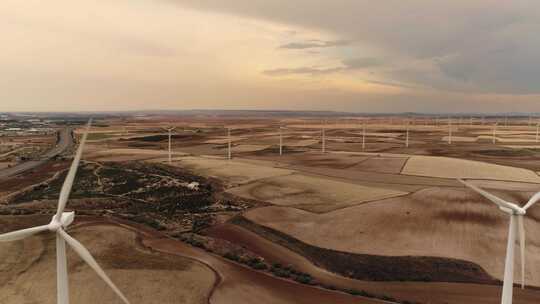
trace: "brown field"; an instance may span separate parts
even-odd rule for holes
[[[409,196],[389,199],[370,203],[322,214],[315,214],[291,208],[279,207],[267,207],[257,209],[244,214],[249,220],[282,232],[314,246],[347,252],[388,256],[425,256],[448,257],[470,261],[480,265],[494,277],[501,278],[504,262],[507,227],[507,218],[493,206],[476,195],[462,189],[451,189],[431,188],[416,193]],[[528,284],[536,285],[540,284],[539,270],[540,238],[528,233],[527,259],[528,269],[526,275]],[[533,211],[525,221],[527,231],[533,231],[540,211]],[[524,201],[525,194],[498,193],[512,201]]]
[[[187,258],[147,252],[137,245],[136,234],[128,230],[110,226],[92,226],[88,227],[71,229],[70,233],[88,248],[110,277],[133,303],[177,303],[179,298],[186,303],[206,303],[216,279],[214,274],[207,266]],[[1,264],[3,284],[0,288],[1,302],[6,304],[37,303],[56,303],[56,266],[54,237],[45,235],[0,247]],[[70,250],[68,250],[70,289],[71,300],[76,303],[122,303],[100,278]],[[9,227],[9,220],[2,218],[2,229]]]
[[[237,225],[226,224],[207,230],[205,233],[217,238],[228,240],[241,245],[259,254],[267,259],[284,264],[289,264],[301,271],[312,274],[319,281],[323,284],[340,287],[345,289],[368,290],[376,294],[387,295],[396,299],[414,301],[421,303],[444,304],[478,303],[499,303],[500,286],[496,286],[473,284],[447,283],[399,282],[373,282],[350,279],[328,271],[317,266],[303,256]],[[535,290],[522,290],[515,287],[515,303],[534,303],[540,299],[540,293]]]
[[[261,180],[236,188],[230,189],[229,192],[238,196],[267,202],[280,206],[288,206],[310,211],[315,212],[325,212],[358,204],[365,202],[396,196],[404,195],[407,193],[392,190],[362,186],[299,174],[292,174],[294,175],[280,176]]]

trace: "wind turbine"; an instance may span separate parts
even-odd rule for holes
[[[172,161],[172,131],[173,131],[177,128],[175,127],[171,127],[169,128],[164,128],[164,130],[168,131],[168,159],[169,165]]]
[[[227,127],[228,135],[228,159],[231,160],[232,156],[231,148],[232,144],[231,139],[231,128],[229,127]]]
[[[453,137],[452,130],[452,120],[449,116],[448,122],[449,132],[448,140],[448,144],[451,145],[452,143],[452,135]]]
[[[498,123],[496,122],[493,127],[493,133],[492,138],[493,138],[492,140],[493,144],[496,144],[497,138],[496,140],[497,127]]]
[[[501,211],[509,215],[510,219],[505,266],[502,297],[501,304],[511,304],[512,302],[514,275],[514,254],[515,250],[516,234],[519,232],[521,265],[521,288],[525,289],[525,234],[523,218],[529,208],[540,200],[540,192],[536,193],[523,207],[521,207],[513,203],[508,202],[478,187],[460,179],[459,181],[466,186],[497,205]]]
[[[366,129],[365,122],[363,122],[362,128],[363,126],[362,135],[362,150],[365,150],[366,144]]]
[[[537,144],[540,139],[540,122],[536,124],[536,143],[537,141]]]
[[[322,129],[322,153],[326,153],[326,138],[325,131],[326,125],[326,121],[325,119]]]
[[[410,129],[410,121],[407,121],[406,132],[406,145],[407,149],[409,146],[409,139],[410,135],[409,137]]]
[[[74,220],[75,212],[64,212],[78,168],[91,122],[90,120],[87,127],[63,185],[59,197],[57,211],[48,225],[39,226],[12,232],[0,235],[0,242],[8,242],[22,240],[26,238],[42,232],[50,232],[55,233],[56,237],[57,265],[57,304],[69,304],[69,294],[67,266],[66,243],[81,257],[116,294],[121,298],[124,303],[129,304],[127,299],[100,267],[87,249],[79,242],[68,234],[65,230]]]
[[[280,129],[279,134],[279,142],[280,140],[279,147],[279,154],[280,156],[283,155],[283,131],[284,127],[282,126],[280,126],[279,131]]]

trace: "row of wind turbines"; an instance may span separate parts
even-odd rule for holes
[[[462,184],[497,205],[502,212],[509,215],[509,227],[504,272],[503,286],[501,298],[501,304],[512,304],[514,283],[515,245],[517,239],[519,239],[520,245],[521,277],[521,288],[525,289],[525,238],[524,217],[527,213],[527,210],[540,200],[540,191],[532,196],[528,202],[522,207],[510,202],[504,200],[466,181],[459,179]],[[283,131],[287,127],[279,126],[279,154],[283,155]],[[326,127],[321,128],[321,149],[324,154],[326,151]],[[231,160],[231,147],[232,143],[231,136],[231,128],[227,128],[228,146],[228,159]],[[366,127],[364,123],[362,126],[362,146],[365,150],[366,138]],[[406,146],[409,147],[410,131],[410,123],[406,123]],[[452,144],[452,120],[449,120],[449,144]],[[536,140],[538,140],[540,129],[540,124],[537,125]],[[169,132],[169,162],[171,153],[170,130]],[[496,123],[493,133],[494,139],[496,134]]]
[[[409,119],[404,122],[404,146],[409,149],[410,146],[412,120]],[[448,118],[448,128],[447,143],[451,146],[454,142],[454,137],[455,129],[459,127],[460,124],[454,124],[452,118]],[[326,142],[327,138],[326,134],[328,122],[326,120],[322,123],[321,132],[321,153],[327,153],[327,146]],[[172,133],[177,127],[166,127],[162,129],[167,131],[168,139],[168,162],[172,163]],[[283,155],[284,149],[284,130],[289,129],[285,126],[281,124],[278,128],[279,132],[279,156]],[[227,159],[232,160],[232,148],[233,146],[231,134],[232,127],[226,127],[227,133]],[[367,126],[365,122],[362,122],[361,126],[362,132],[362,138],[361,142],[362,146],[362,151],[366,151],[367,141]],[[497,134],[499,123],[495,122],[492,127],[492,143],[497,145]],[[540,121],[536,126],[536,131],[535,142],[540,144]]]

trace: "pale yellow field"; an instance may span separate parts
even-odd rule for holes
[[[252,145],[247,144],[243,145],[238,145],[231,148],[231,150],[234,154],[234,152],[240,153],[245,152],[251,152],[263,150],[271,146],[266,145]]]
[[[370,132],[366,131],[365,135],[367,136],[365,137],[388,137],[395,138],[399,137],[403,135],[403,133],[391,132]],[[359,137],[361,137],[363,136],[363,132],[357,132],[353,134],[355,134]]]
[[[265,178],[287,175],[292,173],[295,171],[278,168],[274,168],[268,165],[258,165],[254,162],[238,160],[233,159],[229,160],[221,158],[199,157],[185,157],[177,160],[173,165],[191,170],[196,173],[205,176],[218,178],[229,184],[242,184]]]
[[[503,147],[514,149],[540,149],[540,145],[518,145],[520,146],[512,145],[504,145]]]
[[[70,233],[86,246],[106,272],[132,303],[144,304],[157,303],[178,303],[179,299],[184,303],[205,304],[215,279],[213,272],[201,264],[185,258],[159,255],[139,251],[135,242],[135,234],[125,229],[108,226],[98,226],[78,229]],[[33,237],[27,241],[0,245],[0,267],[2,271],[0,291],[0,304],[31,304],[35,303],[56,304],[56,266],[54,237]],[[68,250],[68,258],[71,302],[80,304],[109,303],[123,303],[116,296],[87,265],[83,263],[73,251]]]
[[[535,137],[531,137],[527,138],[521,137],[520,138],[514,137],[516,138],[501,137],[497,135],[498,136],[495,136],[496,141],[502,143],[528,143],[533,142],[535,141]],[[478,139],[487,140],[493,141],[493,136],[479,136]]]
[[[293,208],[273,206],[255,209],[245,214],[248,219],[257,223],[277,230],[314,246],[347,252],[388,256],[424,256],[447,257],[467,260],[478,264],[495,277],[502,278],[508,225],[508,218],[496,206],[464,188],[460,189],[430,188],[405,197],[394,198],[360,205],[323,214],[316,214]],[[527,240],[526,260],[528,264],[526,274],[527,284],[540,286],[540,235],[535,233],[540,227],[535,219],[540,213],[540,206],[530,209],[530,216],[525,217]],[[504,193],[491,190],[511,202],[516,200],[516,193]],[[524,202],[528,195],[518,195],[518,202]]]
[[[217,138],[204,141],[204,143],[209,144],[227,144],[229,141],[230,140],[226,137],[222,137],[224,138]],[[236,142],[241,141],[246,139],[246,137],[235,136],[231,136],[230,142]]]
[[[308,139],[298,140],[293,140],[286,138],[284,138],[284,142],[282,143],[286,146],[293,147],[301,147],[310,146],[319,143],[319,140]]]
[[[452,136],[452,141],[455,142],[475,142],[479,139],[477,137],[473,137],[457,136]],[[449,138],[449,136],[444,136],[441,141],[448,142]]]
[[[498,180],[540,183],[540,177],[534,172],[529,170],[474,161],[442,157],[420,156],[413,156],[408,160],[401,174],[421,176],[428,176],[446,178],[466,178],[479,179]]]
[[[369,201],[398,196],[407,194],[405,192],[373,187],[369,187],[300,174],[288,175],[269,178],[228,190],[229,192],[239,196],[269,202],[276,205],[285,206],[289,206],[315,212],[325,212]]]

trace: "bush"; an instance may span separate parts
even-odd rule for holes
[[[301,274],[296,277],[295,280],[296,281],[303,284],[310,284],[312,282],[313,278],[308,274]]]

